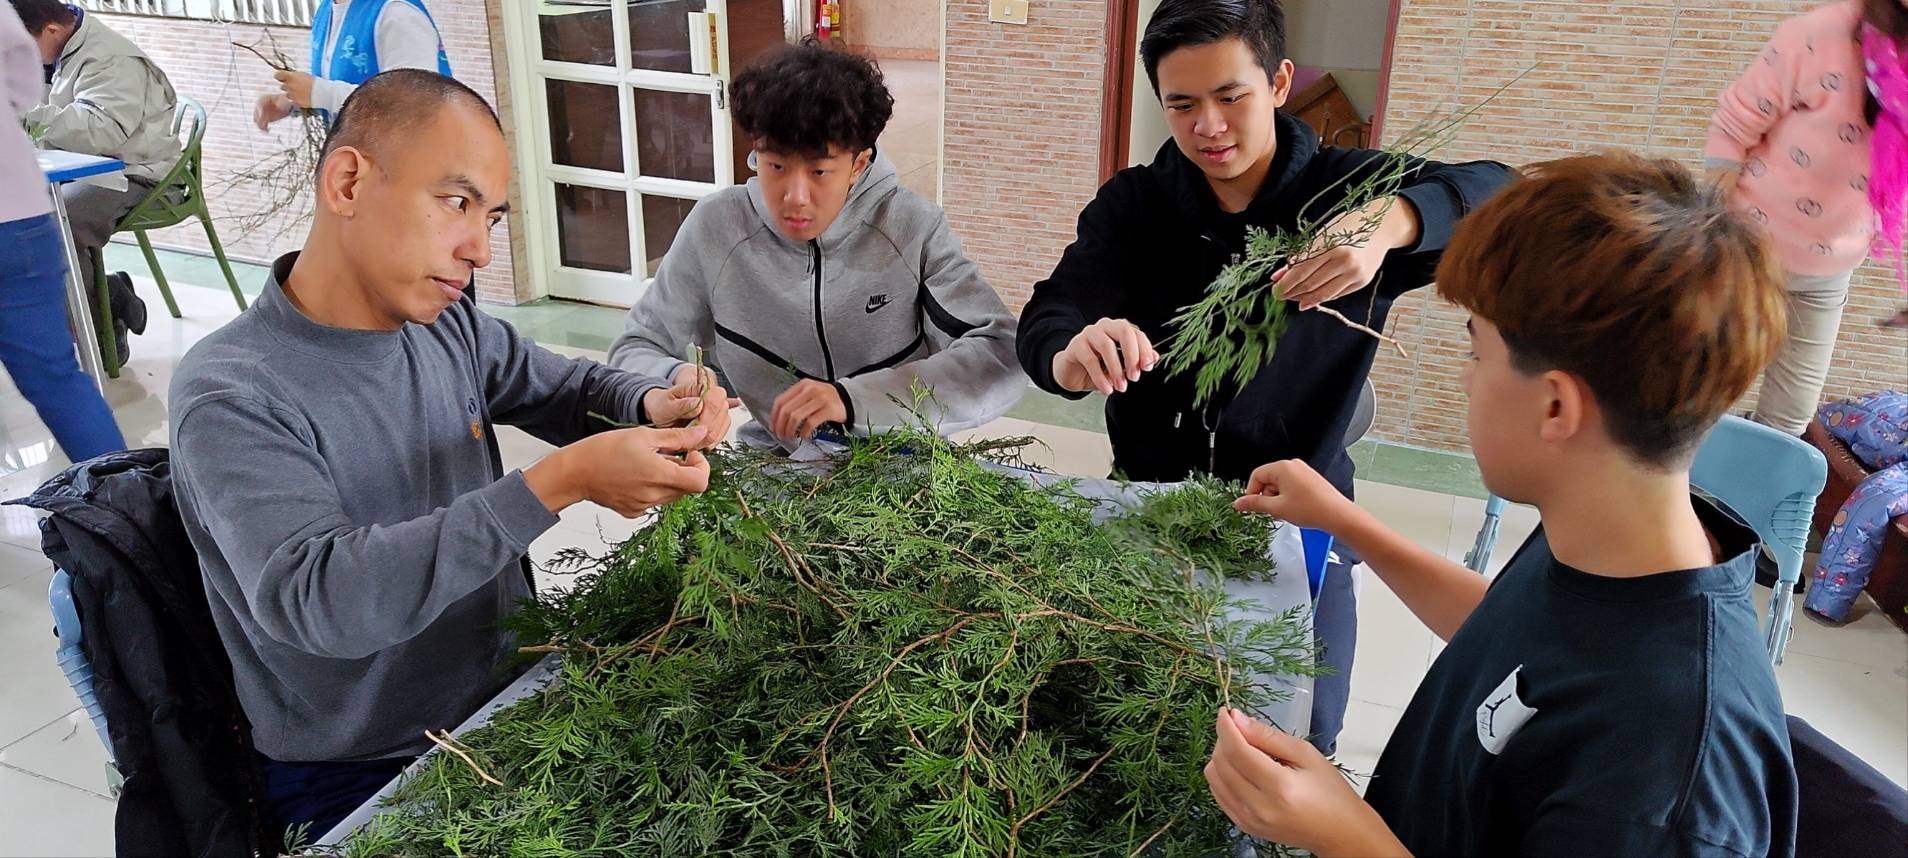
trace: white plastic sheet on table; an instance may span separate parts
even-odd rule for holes
[[[1276,529],[1266,556],[1277,573],[1264,581],[1227,581],[1227,594],[1248,604],[1245,609],[1256,619],[1271,620],[1299,607],[1305,622],[1310,623],[1311,602],[1298,527],[1283,525]],[[1125,483],[1104,479],[1081,479],[1003,466],[999,468],[1041,486],[1071,481],[1077,494],[1100,503],[1094,519],[1101,522],[1142,501],[1147,495],[1172,488],[1171,484]],[[1258,679],[1286,693],[1285,697],[1255,714],[1300,737],[1308,734],[1313,685],[1310,677],[1266,676]],[[495,711],[535,694],[557,676],[559,655],[546,656],[451,732],[455,737],[488,723]],[[316,842],[318,846],[335,845],[371,820],[380,804],[394,791],[399,781],[420,768],[439,748],[433,748]],[[1237,854],[1251,854],[1243,843]]]

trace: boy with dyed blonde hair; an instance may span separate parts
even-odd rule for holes
[[[1780,270],[1754,224],[1676,163],[1611,154],[1542,163],[1459,224],[1437,272],[1440,293],[1470,311],[1474,356],[1464,371],[1471,440],[1485,484],[1498,495],[1537,506],[1543,524],[1493,582],[1422,548],[1358,509],[1302,462],[1279,462],[1256,470],[1238,506],[1332,533],[1355,549],[1426,625],[1449,642],[1423,681],[1383,751],[1363,800],[1314,747],[1231,710],[1221,711],[1207,779],[1220,806],[1245,831],[1325,856],[1550,854],[1763,856],[1793,854],[1797,793],[1783,710],[1749,593],[1758,546],[1753,530],[1690,492],[1689,468],[1701,439],[1760,374],[1785,332]]]

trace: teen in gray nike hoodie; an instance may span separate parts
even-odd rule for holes
[[[768,425],[776,400],[798,382],[811,379],[832,385],[844,408],[840,428],[863,435],[915,421],[915,410],[944,435],[983,424],[1005,413],[1028,388],[1015,357],[1015,320],[957,242],[939,206],[900,186],[893,163],[875,155],[855,180],[839,213],[812,239],[800,241],[765,198],[763,180],[755,178],[700,200],[682,226],[649,287],[630,310],[625,331],[610,347],[609,362],[620,369],[677,381],[694,345],[704,347],[755,419],[741,431],[745,442],[793,449],[806,439],[776,438]],[[828,76],[837,90],[852,88],[854,78],[888,99],[871,64],[857,56],[817,45],[792,48],[737,79],[734,94],[738,120],[793,123],[815,115],[807,109],[795,118],[775,104],[748,104],[800,93],[804,75]],[[875,104],[876,121],[829,122],[821,129],[749,129],[752,135],[798,151],[815,147],[813,141],[780,139],[809,131],[877,134],[886,117],[884,104]],[[854,152],[859,141],[835,139],[824,142],[830,152]],[[918,385],[932,395],[917,406],[912,393]],[[849,102],[840,111],[863,109]]]

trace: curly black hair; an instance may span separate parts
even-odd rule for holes
[[[873,148],[892,114],[894,101],[877,66],[866,57],[822,44],[811,37],[798,45],[783,47],[738,74],[731,84],[732,116],[742,130],[770,150],[819,157],[836,145],[854,154]]]

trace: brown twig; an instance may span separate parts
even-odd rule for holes
[[[1137,858],[1144,852],[1169,829],[1185,816],[1183,811],[1171,818],[1159,829],[1155,832],[1130,853],[1129,858]]]
[[[1145,629],[1119,622],[1118,616],[1088,596],[1081,596],[1098,610],[1110,618],[1113,622],[1100,622],[1054,606],[1039,597],[1010,577],[961,548],[949,545],[950,549],[977,565],[981,570],[999,578],[1046,611],[1104,631],[1136,635],[1164,646],[1183,654],[1200,656],[1195,650]]]
[[[986,693],[987,683],[1011,660],[1017,646],[1020,629],[1017,624],[1010,628],[1010,638],[1000,657],[980,680],[975,696],[975,706],[978,707],[980,698]],[[971,740],[972,709],[969,713],[970,735]],[[1028,616],[1045,615],[1043,612]]]
[[[691,347],[695,372],[698,382],[696,399],[699,403],[706,398],[710,387],[709,376],[705,371],[704,351],[700,345],[692,344]],[[688,421],[686,427],[696,427],[700,420],[700,411],[698,411],[697,416]]]
[[[1026,823],[1052,807],[1062,798],[1086,781],[1106,759],[1110,758],[1115,749],[1110,748],[1098,758],[1075,780],[1049,798],[1045,803],[1023,816],[1014,823],[1009,833],[1008,854],[1009,858],[1013,858],[1017,850],[1018,833]]]
[[[1213,637],[1211,622],[1212,616],[1211,612],[1202,612],[1200,617],[1202,630],[1209,650],[1209,654],[1213,661],[1224,705],[1230,709],[1230,672]],[[1196,567],[1188,563],[1186,578],[1189,590],[1196,598],[1197,592],[1195,581]],[[1179,667],[1176,661],[1175,670]]]
[[[281,57],[277,60],[267,56],[252,45],[232,41],[231,45],[244,49],[258,57],[262,61],[275,70],[280,71],[289,71],[289,61]]]
[[[487,773],[466,751],[459,747],[448,731],[443,731],[441,737],[427,729],[424,735],[439,747],[455,755],[461,759],[483,780],[497,787],[503,787],[504,783]]]
[[[669,622],[650,631],[636,640],[613,647],[606,647],[585,643],[572,644],[570,648],[580,648],[599,655],[598,660],[584,676],[593,676],[614,661],[641,647],[645,644],[652,644],[652,652],[660,647],[658,636],[677,626],[699,621],[705,617],[699,614],[686,617],[676,618],[672,608],[672,614]],[[523,652],[560,651],[545,649],[556,644],[546,644],[519,649]]]
[[[677,623],[682,601],[679,597],[674,603],[668,619],[663,626],[654,633],[646,663],[653,664],[668,633]]]
[[[300,125],[291,144],[273,150],[246,167],[230,171],[215,183],[209,183],[209,190],[223,200],[225,191],[242,185],[249,186],[246,198],[256,203],[250,210],[232,212],[227,215],[241,233],[261,233],[276,224],[265,243],[273,244],[308,221],[312,215],[314,205],[311,181],[322,155],[327,129],[316,110],[297,110]],[[282,72],[293,70],[291,60],[277,45],[275,38],[268,30],[263,37],[269,44],[270,55],[255,45],[231,42],[234,46],[250,52],[275,71]]]
[[[810,580],[803,572],[809,568],[787,544],[767,521],[754,514],[740,491],[734,492],[745,518],[753,518],[761,522],[768,537],[788,562],[792,574],[797,583],[807,589],[837,613],[845,622],[853,620],[851,615],[822,592],[818,583]]]
[[[1328,306],[1320,305],[1312,309],[1332,317],[1349,327],[1367,334],[1393,346],[1401,356],[1408,359],[1409,354],[1399,341],[1372,328],[1354,321],[1339,311]]]
[[[902,725],[912,744],[920,750],[924,752],[932,753],[930,749],[921,741],[911,726],[903,722]]]
[[[857,702],[871,690],[887,679],[909,653],[928,643],[949,638],[974,620],[971,616],[960,620],[946,629],[923,637],[903,647],[876,677],[863,686],[837,709],[816,750],[806,757],[793,768],[798,770],[805,767],[809,760],[818,755],[824,772],[824,782],[830,817],[835,816],[836,808],[832,787],[832,773],[828,762],[827,749],[841,721]]]

